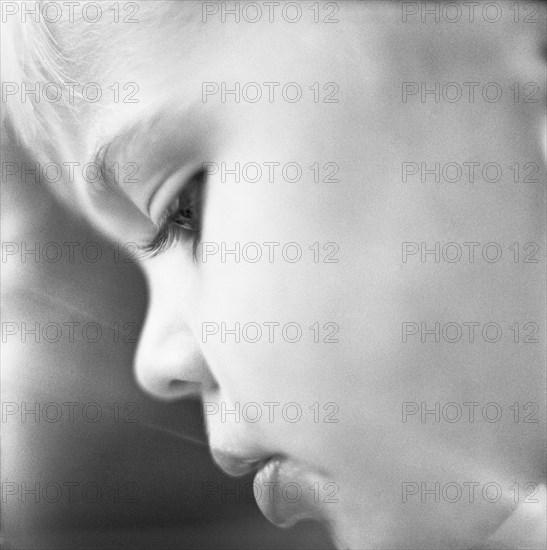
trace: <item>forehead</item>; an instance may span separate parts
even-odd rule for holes
[[[171,1],[139,2],[138,22],[133,24],[109,23],[93,27],[81,22],[70,27],[59,38],[62,50],[70,52],[74,62],[70,69],[72,80],[80,82],[98,82],[103,90],[103,100],[98,104],[83,105],[81,120],[85,120],[86,133],[81,138],[92,149],[99,143],[106,141],[120,129],[150,115],[164,105],[181,110],[192,108],[202,102],[205,85],[218,90],[218,104],[221,91],[258,83],[262,93],[280,92],[284,84],[293,81],[306,88],[316,82],[340,82],[363,60],[363,51],[373,52],[378,28],[366,18],[361,3],[346,2],[337,15],[339,22],[335,24],[318,24],[314,21],[313,2],[301,2],[302,18],[295,24],[280,16],[271,23],[266,13],[255,23],[247,23],[242,16],[238,22],[222,13],[223,2]],[[205,6],[220,6],[218,13],[204,14]],[[357,82],[360,71],[353,70],[352,78]],[[264,82],[272,83],[273,88],[264,88]],[[117,100],[112,102],[113,94],[117,94]],[[264,3],[256,3],[264,9]]]
[[[295,16],[283,3],[237,2],[161,1],[131,3],[138,6],[135,23],[106,21],[96,26],[80,21],[61,30],[56,38],[64,52],[71,52],[74,62],[71,71],[73,78],[84,82],[99,81],[103,86],[133,84],[124,91],[128,93],[138,87],[139,105],[144,108],[177,98],[183,104],[201,95],[203,82],[226,82],[227,87],[235,83],[288,81],[295,80],[339,80],[354,86],[376,78],[393,81],[395,75],[407,78],[446,77],[447,70],[454,79],[463,69],[467,74],[487,70],[504,58],[504,50],[516,51],[513,38],[503,24],[486,26],[479,20],[476,25],[426,25],[413,22],[402,24],[400,3],[350,1],[341,3],[295,2],[300,11],[298,21],[292,21]],[[330,14],[325,8],[332,4],[338,8],[333,24],[324,23]],[[118,110],[124,110],[124,101],[119,100]],[[132,104],[131,112],[139,109]]]
[[[253,24],[244,21],[236,22],[221,16],[204,16],[204,5],[224,6],[224,2],[171,1],[167,2],[140,2],[139,22],[132,25],[106,25],[89,35],[85,67],[100,77],[131,79],[142,85],[144,91],[154,88],[155,96],[173,90],[174,85],[191,86],[204,78],[272,78],[313,71],[325,66],[334,72],[343,60],[348,61],[348,51],[353,48],[355,55],[357,34],[364,34],[365,28],[359,33],[354,17],[363,10],[352,8],[355,13],[350,17],[351,1],[345,7],[345,17],[338,24],[317,26],[313,21],[313,14],[298,22],[292,24],[282,19],[270,23],[266,17]]]

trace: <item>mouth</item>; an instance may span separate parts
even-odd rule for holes
[[[217,466],[227,474],[233,477],[238,477],[243,476],[259,468],[269,460],[267,457],[261,457],[252,458],[244,457],[225,452],[221,450],[213,448],[211,451],[212,456]]]
[[[326,521],[338,500],[336,495],[337,489],[336,483],[328,480],[325,475],[314,468],[301,462],[280,455],[247,458],[223,452],[214,448],[211,455],[219,467],[230,476],[238,477],[256,471],[253,484],[253,493],[259,509],[270,522],[281,528],[288,528],[303,520],[309,519]]]

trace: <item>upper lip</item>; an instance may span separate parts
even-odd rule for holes
[[[232,454],[216,448],[210,450],[216,464],[227,474],[234,477],[246,475],[248,473],[257,470],[269,460],[272,457],[268,455],[261,457],[245,457]]]

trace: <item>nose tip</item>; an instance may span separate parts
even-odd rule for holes
[[[204,392],[216,387],[216,383],[191,326],[196,307],[195,298],[195,274],[191,265],[182,252],[175,247],[168,253],[167,251],[153,258],[144,268],[149,284],[149,301],[146,319],[140,337],[134,364],[135,376],[139,384],[147,393],[162,400],[173,400],[193,396],[201,396]]]
[[[158,399],[170,401],[195,396],[200,396],[202,392],[214,386],[215,382],[200,350],[191,336],[178,334],[163,338],[146,338],[146,330],[139,345],[135,361],[135,375],[138,383],[144,391]]]

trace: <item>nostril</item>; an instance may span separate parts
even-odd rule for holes
[[[171,380],[168,384],[168,392],[171,398],[179,398],[196,397],[200,397],[202,392],[202,385],[199,383],[183,381],[184,380]]]

